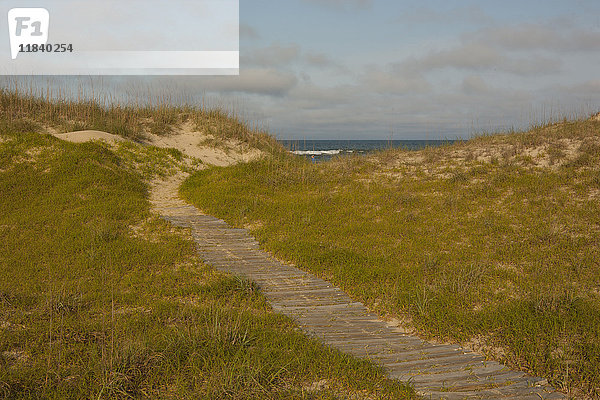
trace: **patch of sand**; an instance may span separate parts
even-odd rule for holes
[[[158,213],[167,209],[171,210],[172,215],[174,210],[180,208],[184,209],[190,206],[178,197],[178,189],[182,182],[187,178],[188,174],[184,173],[180,173],[166,178],[158,178],[153,180],[150,184],[151,188],[150,195],[150,200],[152,207],[152,209]]]
[[[105,141],[108,143],[114,143],[127,140],[122,137],[117,135],[101,131],[89,130],[79,131],[64,133],[55,133],[52,135],[60,139],[75,143],[81,143],[94,140],[100,140]]]
[[[169,135],[163,136],[148,133],[143,143],[163,148],[174,148],[179,150],[184,154],[192,158],[199,159],[205,164],[220,166],[226,166],[241,162],[247,162],[258,158],[262,156],[262,151],[252,148],[243,143],[238,143],[231,140],[223,143],[223,149],[202,145],[209,137],[193,128],[192,124],[186,123],[174,129],[173,133]],[[94,140],[101,140],[113,145],[118,142],[127,141],[127,139],[117,135],[106,132],[89,130],[64,133],[53,133],[54,136],[60,139],[76,143],[81,143]]]
[[[201,145],[211,137],[195,129],[191,123],[184,123],[173,131],[171,135],[161,136],[149,133],[146,134],[147,138],[146,143],[159,147],[168,148],[175,148],[181,151],[185,155],[202,160],[203,163],[218,166],[226,166],[241,162],[247,162],[260,157],[262,154],[261,150],[251,148],[242,143],[237,143],[231,140],[223,143],[224,149]]]

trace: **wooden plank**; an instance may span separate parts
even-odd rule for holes
[[[454,356],[446,357],[434,358],[419,360],[415,360],[397,363],[385,363],[386,366],[395,372],[403,371],[408,372],[415,368],[423,367],[428,365],[435,366],[440,366],[453,364],[464,365],[475,362],[485,360],[483,356],[472,354],[458,354]]]
[[[178,226],[189,228],[201,259],[218,269],[254,280],[264,293],[275,311],[283,313],[296,321],[304,331],[333,347],[349,353],[365,357],[386,367],[391,377],[401,377],[414,383],[416,389],[429,398],[450,400],[468,398],[562,399],[567,398],[545,383],[536,388],[534,383],[542,381],[517,371],[512,371],[498,363],[486,361],[478,354],[466,351],[455,345],[439,345],[428,343],[414,336],[404,334],[398,328],[392,327],[367,310],[362,303],[356,302],[340,289],[326,281],[292,266],[281,263],[259,248],[259,243],[244,229],[231,228],[222,220],[202,213],[178,199],[174,194],[172,199],[156,205],[163,218]]]

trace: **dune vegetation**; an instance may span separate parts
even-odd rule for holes
[[[231,225],[248,228],[269,252],[334,283],[381,314],[398,319],[421,335],[438,340],[463,343],[507,364],[547,378],[551,384],[572,394],[600,396],[600,175],[600,122],[596,120],[577,120],[537,126],[528,131],[479,136],[468,141],[420,151],[389,150],[367,156],[344,157],[318,164],[290,155],[277,155],[245,164],[196,172],[182,185],[181,194],[204,211],[225,219]]]
[[[332,350],[303,335],[291,320],[273,313],[257,287],[250,282],[216,271],[198,260],[188,230],[176,229],[150,211],[148,180],[193,167],[178,150],[142,146],[131,142],[112,144],[97,142],[76,144],[64,142],[44,132],[100,128],[135,140],[145,133],[138,126],[149,128],[190,118],[203,129],[211,129],[217,139],[233,137],[264,149],[278,148],[272,138],[255,132],[225,113],[176,108],[129,108],[95,102],[79,103],[62,100],[56,101],[0,90],[0,398],[63,399],[167,398],[214,399],[374,399],[415,398],[409,386],[388,379],[379,367]]]
[[[275,139],[266,133],[261,125],[242,122],[235,112],[224,108],[187,105],[174,106],[175,101],[166,95],[148,99],[131,99],[127,101],[119,101],[109,95],[92,94],[88,95],[80,94],[80,99],[72,98],[73,93],[57,93],[41,90],[33,85],[20,84],[10,88],[0,88],[0,123],[4,126],[11,126],[20,131],[30,131],[56,133],[86,130],[95,130],[108,132],[135,141],[143,141],[148,134],[167,135],[183,124],[188,123],[197,130],[207,135],[212,146],[223,146],[227,140],[235,140],[265,151],[276,152],[282,150]]]

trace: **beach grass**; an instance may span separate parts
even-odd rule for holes
[[[273,313],[257,287],[250,282],[215,271],[198,259],[188,231],[174,228],[150,212],[147,179],[177,171],[182,154],[172,149],[160,149],[128,143],[115,147],[105,143],[71,144],[35,131],[45,129],[47,113],[58,113],[52,125],[72,130],[69,120],[82,118],[81,129],[108,129],[121,122],[123,136],[136,124],[125,109],[100,107],[92,104],[52,104],[0,91],[0,380],[0,399],[129,399],[133,398],[222,399],[380,399],[415,398],[409,386],[387,379],[381,368],[330,349],[305,336],[291,320]]]
[[[4,130],[29,132],[58,133],[85,130],[97,130],[112,133],[134,141],[143,141],[148,134],[169,135],[176,129],[185,124],[207,136],[207,143],[214,147],[227,148],[228,141],[240,142],[269,153],[281,151],[281,147],[274,138],[269,135],[262,125],[243,121],[238,116],[236,110],[223,107],[208,108],[207,106],[192,104],[175,105],[174,100],[167,95],[148,98],[115,99],[109,94],[94,93],[88,94],[80,94],[78,98],[67,92],[51,92],[30,83],[16,83],[11,87],[0,87],[0,122]]]
[[[333,282],[380,314],[400,319],[420,335],[437,340],[463,343],[511,366],[547,378],[555,387],[580,396],[600,396],[600,171],[600,121],[578,120],[536,126],[529,131],[480,136],[465,142],[417,151],[388,150],[367,156],[346,156],[315,165],[300,157],[279,155],[227,168],[212,168],[197,172],[184,183],[180,193],[193,204],[235,226],[248,228],[264,247],[278,257]]]

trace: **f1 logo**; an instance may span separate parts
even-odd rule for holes
[[[14,8],[8,11],[8,21],[11,49],[11,55],[13,60],[17,58],[19,52],[22,46],[35,44],[39,45],[46,44],[48,40],[49,20],[49,13],[47,9],[43,8]]]

